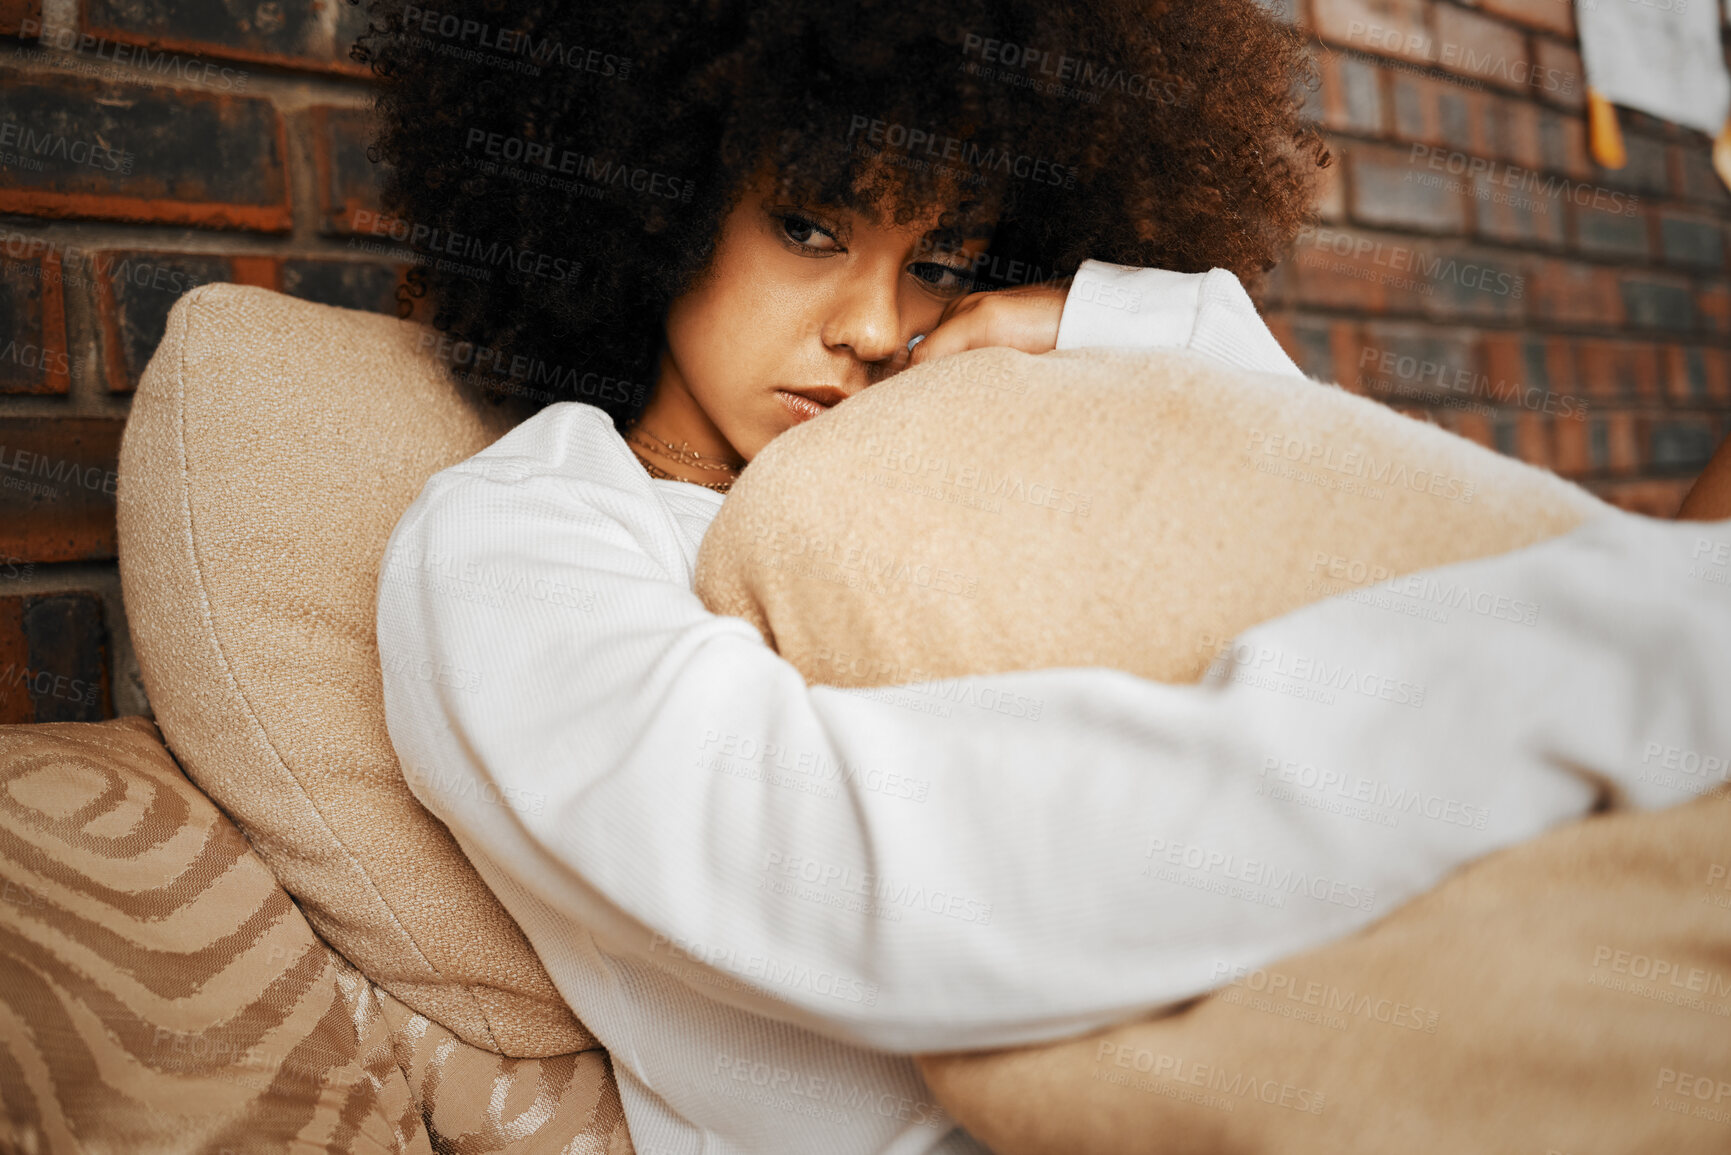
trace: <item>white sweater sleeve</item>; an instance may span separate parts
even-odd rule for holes
[[[1205,354],[1244,369],[1304,376],[1269,331],[1240,282],[1229,270],[1217,268],[1203,274],[1185,274],[1162,269],[1125,266],[1090,259],[1081,263],[1065,299],[1056,345],[1058,349],[1098,346],[1186,349]]]
[[[1164,686],[1109,669],[1051,669],[927,683],[950,717],[855,691],[810,686],[742,620],[710,614],[695,595],[667,513],[603,416],[573,403],[528,421],[481,455],[433,477],[394,531],[381,580],[378,624],[389,732],[414,793],[463,840],[572,922],[572,940],[536,942],[541,952],[598,948],[660,967],[706,996],[860,1045],[901,1052],[1023,1043],[1087,1031],[1211,989],[1226,963],[1259,965],[1342,936],[1431,885],[1463,862],[1588,812],[1605,781],[1632,781],[1646,750],[1731,751],[1731,617],[1724,589],[1685,574],[1697,530],[1620,515],[1529,551],[1447,570],[1453,580],[1543,606],[1532,627],[1464,611],[1447,627],[1336,598],[1243,634],[1244,662],[1217,685]],[[1302,784],[1304,766],[1372,784],[1371,795],[1413,799],[1396,826],[1349,822],[1270,786]],[[872,913],[883,889],[920,895],[897,920]],[[1639,798],[1656,806],[1687,796],[1653,786]]]

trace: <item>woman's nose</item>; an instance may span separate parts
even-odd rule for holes
[[[881,362],[905,350],[905,339],[902,334],[897,285],[900,268],[890,275],[876,274],[855,276],[837,295],[834,311],[825,327],[824,340],[830,348],[848,348],[862,362]]]

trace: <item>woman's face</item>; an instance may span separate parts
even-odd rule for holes
[[[946,307],[973,289],[968,273],[990,238],[949,236],[934,232],[940,207],[901,228],[883,227],[856,212],[780,201],[761,177],[726,219],[706,278],[669,307],[657,388],[637,428],[676,445],[683,440],[700,453],[738,463],[749,461],[777,434],[904,368],[908,340],[936,326]]]

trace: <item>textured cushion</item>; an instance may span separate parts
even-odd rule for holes
[[[375,987],[319,938],[237,829],[179,772],[148,719],[134,717],[105,722],[0,726],[0,1147],[17,1152],[108,1151],[139,1155],[287,1150],[412,1153],[483,1151],[528,1155],[629,1150],[623,1116],[605,1056],[600,1050],[539,1060],[511,1060],[464,1044]]]
[[[520,930],[485,886],[448,833],[410,794],[386,732],[375,630],[376,581],[388,533],[430,475],[483,449],[523,414],[475,402],[421,348],[423,330],[385,317],[321,306],[257,288],[210,284],[179,300],[132,403],[119,459],[118,513],[120,573],[133,640],[156,721],[186,772],[242,829],[323,939],[396,998],[474,1045],[509,1056],[538,1057],[577,1052],[597,1045],[560,998]]]
[[[1168,682],[1198,679],[1224,639],[1314,599],[1416,570],[1514,549],[1572,529],[1604,506],[1571,484],[1338,389],[1231,370],[1188,355],[1092,350],[1031,356],[995,348],[944,359],[876,387],[771,442],[738,481],[700,548],[697,589],[710,609],[746,618],[814,684],[878,685],[1027,668],[1106,664]],[[1219,1152],[1724,1151],[1731,1116],[1731,1018],[1731,890],[1707,891],[1731,844],[1731,810],[1722,794],[1667,811],[1599,817],[1483,860],[1357,936],[1255,973],[1222,975],[1223,988],[1174,1015],[1056,1046],[921,1061],[941,1102],[1001,1155]],[[1353,593],[1436,619],[1498,607],[1461,606],[1448,588],[1415,584]]]
[[[743,472],[701,543],[696,589],[709,609],[749,620],[812,683],[865,686],[1033,668],[1106,665],[1164,682],[1197,680],[1223,642],[1247,628],[1332,593],[1433,566],[1508,551],[1567,531],[1606,507],[1583,489],[1339,388],[1237,370],[1195,355],[1090,349],[1031,355],[997,347],[945,358],[881,384],[773,440]]]
[[[1050,1047],[927,1059],[921,1064],[938,1100],[999,1155],[1336,1155],[1637,1152],[1720,1155],[1731,1149],[1731,825],[1731,787],[1666,810],[1598,815],[1481,859],[1360,934],[1261,970],[1224,976],[1228,985],[1182,1012]]]

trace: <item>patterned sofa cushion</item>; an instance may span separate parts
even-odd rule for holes
[[[631,1149],[610,1067],[599,1049],[538,1060],[510,1059],[470,1046],[372,984],[319,938],[240,833],[179,771],[148,718],[132,717],[105,722],[0,726],[0,1150],[12,1152],[124,1152],[128,1155],[219,1155],[290,1149],[353,1152],[500,1152],[509,1155],[618,1155]]]
[[[119,569],[136,653],[158,725],[187,775],[236,822],[324,940],[395,997],[475,1045],[515,1058],[566,1054],[598,1046],[559,996],[529,944],[443,827],[410,794],[386,730],[374,619],[380,561],[391,529],[430,474],[478,452],[526,414],[477,402],[426,349],[431,332],[386,317],[316,305],[262,289],[216,284],[196,288],[177,303],[133,401],[118,464]]]

